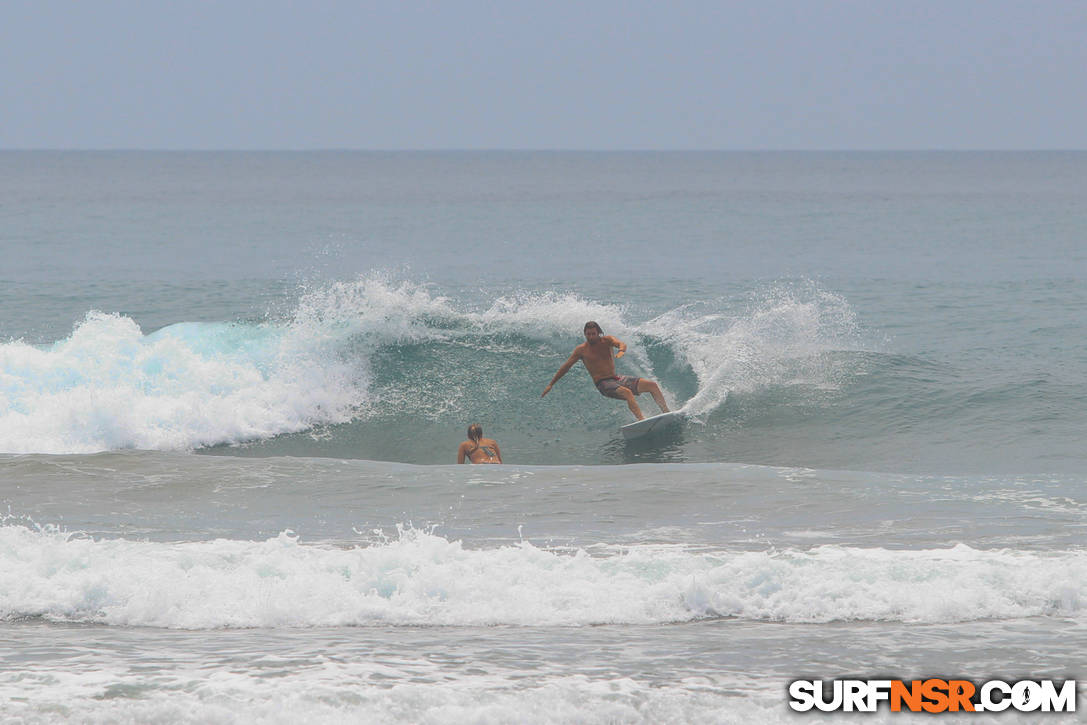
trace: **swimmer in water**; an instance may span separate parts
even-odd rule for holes
[[[468,428],[467,434],[468,438],[458,446],[457,461],[458,465],[464,463],[466,459],[472,464],[501,464],[502,460],[499,445],[494,439],[483,437],[483,429],[479,423],[473,423]]]

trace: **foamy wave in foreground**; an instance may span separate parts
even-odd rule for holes
[[[200,668],[142,673],[127,668],[92,672],[23,669],[15,674],[0,673],[0,713],[24,723],[54,723],[58,718],[85,723],[452,723],[518,723],[526,725],[620,723],[655,725],[662,723],[710,723],[733,724],[786,722],[779,688],[766,682],[766,693],[738,695],[734,686],[714,686],[704,677],[663,685],[622,678],[595,680],[583,676],[519,677],[514,680],[495,675],[460,675],[454,682],[421,659],[403,670],[362,660],[358,662],[323,662],[305,666],[297,664],[270,677],[265,672],[223,671],[210,676]]]
[[[471,625],[572,626],[614,623],[651,624],[720,616],[783,622],[878,621],[947,622],[1054,615],[1079,616],[1087,593],[1087,551],[1053,553],[976,550],[962,544],[949,549],[903,551],[826,546],[805,550],[697,553],[678,548],[636,546],[608,556],[545,550],[528,543],[478,551],[435,535],[408,529],[397,540],[347,548],[302,544],[288,533],[262,542],[228,540],[168,544],[118,539],[101,540],[11,525],[0,528],[0,618],[41,617],[52,620],[172,628],[360,626],[379,624],[447,626]]]

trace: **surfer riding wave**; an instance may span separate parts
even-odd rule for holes
[[[663,414],[670,411],[656,381],[634,376],[617,376],[614,360],[625,355],[627,345],[611,335],[605,335],[597,322],[588,320],[583,327],[585,342],[577,346],[556,373],[540,397],[546,396],[556,382],[568,372],[579,359],[583,362],[599,392],[605,396],[626,401],[636,419],[641,420],[645,418],[635,399],[638,394],[650,393]],[[619,348],[613,358],[612,348]]]

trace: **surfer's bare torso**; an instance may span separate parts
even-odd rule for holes
[[[580,359],[593,379],[594,384],[604,379],[616,377],[614,358],[622,356],[626,350],[626,345],[611,335],[604,335],[596,328],[587,326],[584,331],[585,341],[576,347],[544,390],[543,395],[547,394],[556,382],[570,370]],[[618,353],[613,356],[612,348],[618,348]]]
[[[580,360],[584,364],[599,392],[606,397],[620,399],[626,401],[635,418],[641,420],[644,416],[634,398],[641,393],[650,392],[663,413],[669,410],[657,384],[653,381],[633,376],[617,377],[614,361],[626,352],[627,345],[613,336],[604,335],[596,321],[588,321],[584,327],[585,342],[578,345],[543,390],[541,397],[548,395],[556,382]],[[612,348],[617,348],[618,352],[613,355]]]
[[[602,379],[616,376],[614,357],[621,357],[625,350],[626,346],[614,337],[607,335],[597,337],[593,342],[587,341],[577,346],[573,352],[583,363],[595,383]],[[619,348],[619,355],[613,355],[612,348]]]

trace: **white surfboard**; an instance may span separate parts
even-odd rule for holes
[[[623,435],[628,440],[642,437],[651,433],[661,431],[681,422],[685,415],[680,411],[672,411],[667,413],[663,413],[625,425],[620,428]]]

